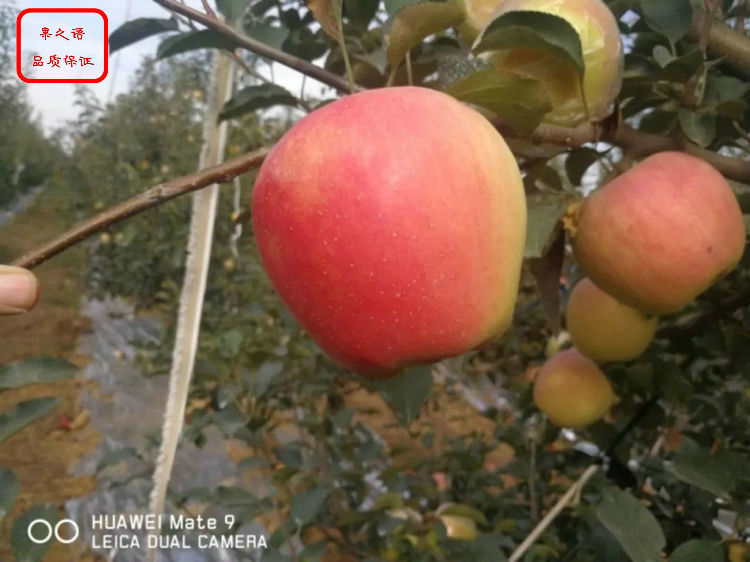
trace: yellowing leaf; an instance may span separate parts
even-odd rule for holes
[[[325,32],[330,36],[336,39],[339,37],[339,31],[337,15],[341,13],[341,0],[307,0],[307,5],[310,10]]]
[[[406,53],[419,44],[424,38],[457,25],[461,23],[465,17],[460,7],[453,3],[431,2],[424,2],[405,7],[396,13],[392,21],[386,40],[386,52],[389,63],[394,67],[405,57]]]

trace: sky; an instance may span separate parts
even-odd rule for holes
[[[13,0],[19,12],[29,8],[98,8],[106,13],[109,24],[109,33],[127,21],[141,17],[169,18],[167,11],[150,0]],[[115,53],[109,60],[109,73],[102,82],[87,85],[103,104],[110,100],[114,100],[117,94],[127,91],[132,77],[145,56],[154,55],[159,42],[163,40],[164,35],[152,37],[131,45]],[[60,126],[77,115],[77,109],[73,104],[76,84],[64,83],[38,83],[26,85],[27,96],[44,127],[47,131]],[[273,73],[275,82],[294,92],[298,92],[303,78],[297,72],[274,63]],[[64,29],[82,25],[80,14],[57,14],[54,21]],[[186,0],[186,4],[197,9],[202,9],[200,0]],[[314,82],[308,79],[306,88],[315,87]],[[268,76],[268,66],[260,70]],[[27,37],[25,28],[21,38]],[[43,48],[45,44],[37,40],[38,44]]]

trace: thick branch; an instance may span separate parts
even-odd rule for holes
[[[673,138],[640,131],[622,123],[615,129],[606,129],[593,124],[588,124],[573,128],[569,128],[547,124],[540,125],[532,134],[531,141],[538,144],[546,144],[576,148],[588,143],[601,141],[620,147],[637,156],[643,156],[670,150],[680,150],[694,155],[708,162],[729,179],[750,184],[750,162],[736,158],[732,158],[701,148],[696,145]],[[512,130],[501,120],[495,120],[494,123],[500,132],[511,137],[515,136]]]
[[[32,268],[94,234],[108,227],[143,211],[184,194],[195,191],[213,184],[226,182],[254,168],[260,167],[269,150],[264,148],[238,157],[220,164],[155,186],[142,193],[107,210],[64,233],[56,239],[14,261],[12,265],[21,267]]]
[[[744,76],[750,77],[750,38],[719,21],[705,11],[698,9],[694,9],[691,29],[689,35],[692,39],[700,41],[704,33],[706,33],[706,46],[713,53],[722,57]]]
[[[221,20],[189,7],[174,0],[153,0],[158,4],[169,10],[185,16],[229,37],[234,40],[236,44],[261,56],[282,64],[319,81],[341,92],[349,92],[350,88],[347,80],[305,60],[272,47],[240,32]]]

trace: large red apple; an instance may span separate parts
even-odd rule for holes
[[[442,93],[422,88],[406,87],[375,90],[349,96],[319,109],[297,123],[272,150],[260,170],[252,198],[253,227],[265,269],[285,304],[319,346],[334,359],[355,371],[374,377],[390,376],[408,365],[436,360],[472,349],[505,329],[510,323],[518,286],[524,245],[526,214],[524,193],[518,166],[502,138],[480,114]]]
[[[721,175],[709,164],[695,157],[680,152],[664,152],[649,157],[591,195],[584,202],[574,238],[575,257],[583,269],[596,285],[619,300],[647,313],[666,314],[679,311],[698,295],[736,266],[743,254],[746,234],[741,211],[733,191]]]

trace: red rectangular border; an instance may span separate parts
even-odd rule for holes
[[[97,83],[103,81],[106,77],[108,73],[108,19],[106,15],[102,10],[94,8],[28,8],[18,14],[16,26],[17,37],[16,44],[16,66],[17,74],[20,80],[26,83]],[[22,74],[21,65],[21,18],[28,13],[95,13],[102,17],[104,25],[104,68],[103,73],[99,78],[79,79],[29,79]]]

